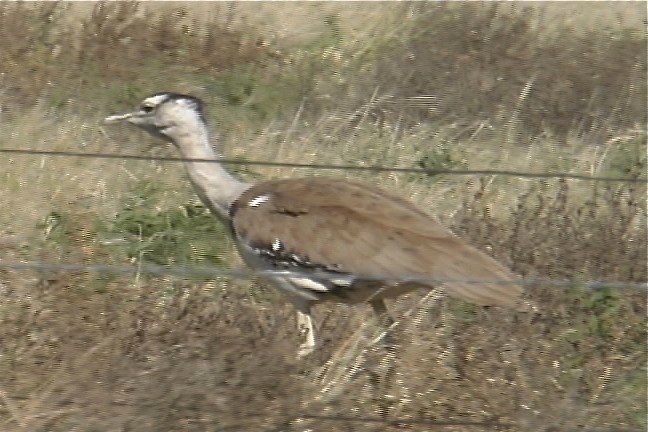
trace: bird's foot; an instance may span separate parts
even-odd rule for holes
[[[315,344],[313,343],[309,343],[309,341],[307,341],[301,344],[300,345],[298,350],[297,357],[298,359],[302,359],[307,356],[314,352],[315,348]]]
[[[300,345],[298,351],[297,358],[301,359],[310,354],[314,351],[316,346],[314,330],[310,314],[298,310],[298,317],[297,315],[299,337],[303,341]]]

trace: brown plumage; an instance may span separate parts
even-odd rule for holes
[[[262,182],[246,190],[231,207],[231,224],[238,239],[258,249],[271,251],[273,242],[281,241],[283,255],[295,255],[312,266],[345,274],[393,278],[411,276],[425,278],[473,280],[514,281],[515,277],[510,271],[489,256],[469,245],[408,201],[361,183],[337,178],[299,178]],[[514,284],[481,284],[453,282],[442,285],[449,295],[481,305],[516,306],[522,291],[521,286]],[[384,288],[379,284],[359,281],[357,289],[353,285],[317,294],[320,299],[351,303],[390,298],[419,287],[432,285],[423,283],[407,283]],[[267,200],[257,205],[249,205],[255,198],[268,196]],[[290,264],[277,267],[291,269]]]
[[[365,184],[336,178],[305,178],[268,181],[252,185],[239,181],[228,173],[220,164],[188,161],[186,166],[189,177],[199,197],[214,214],[230,225],[242,258],[250,267],[263,270],[274,269],[298,271],[301,275],[265,276],[268,280],[284,292],[298,310],[298,326],[305,339],[299,350],[300,355],[309,354],[316,346],[310,310],[314,303],[327,300],[348,303],[369,302],[383,323],[388,321],[384,300],[421,287],[431,287],[435,282],[417,280],[426,278],[477,281],[509,281],[513,283],[474,283],[454,281],[442,285],[451,296],[481,305],[498,305],[518,308],[522,291],[513,274],[504,266],[460,239],[410,202]],[[201,101],[195,97],[172,93],[158,93],[145,99],[137,111],[106,118],[107,123],[126,121],[174,145],[185,158],[217,161],[219,157],[210,144]]]

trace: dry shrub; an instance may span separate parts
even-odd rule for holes
[[[465,121],[469,119],[487,119],[497,122],[500,114],[507,123],[513,116],[522,129],[534,135],[548,132],[564,138],[567,133],[596,133],[599,139],[611,136],[617,130],[646,124],[646,36],[640,29],[600,26],[589,32],[579,32],[564,24],[557,23],[544,33],[534,28],[534,7],[513,8],[499,3],[480,4],[467,2],[450,4],[423,3],[415,4],[411,21],[391,44],[392,48],[377,58],[372,90],[379,84],[381,91],[402,99],[425,96],[435,103],[421,105],[421,99],[405,102],[397,114],[407,113],[415,120]],[[582,3],[582,12],[587,14],[588,4]]]
[[[147,62],[158,61],[163,64],[186,65],[190,70],[214,73],[230,69],[237,65],[259,61],[270,52],[264,48],[262,41],[246,35],[244,31],[229,29],[225,22],[217,20],[202,23],[190,18],[186,10],[181,7],[162,12],[153,12],[149,9],[144,10],[138,3],[119,2],[115,4],[108,2],[100,2],[95,7],[90,17],[83,23],[79,34],[74,35],[79,41],[79,45],[75,51],[78,64],[95,63],[108,69],[102,70],[102,77],[118,76],[129,79],[128,72],[135,73]]]
[[[484,181],[472,194],[466,189],[467,198],[457,217],[454,229],[477,244],[491,249],[495,255],[504,257],[519,274],[549,278],[593,280],[613,280],[631,282],[644,282],[647,278],[647,261],[645,243],[648,234],[646,230],[646,189],[644,184],[594,184],[587,199],[582,199],[570,191],[568,180],[557,180],[557,187],[539,183],[519,198],[509,217],[503,220],[492,216],[487,196],[489,192]]]
[[[368,341],[376,331],[366,308],[324,305],[315,308],[324,346],[305,362],[293,359],[297,344],[293,309],[277,295],[253,296],[259,289],[234,281],[192,283],[174,278],[137,279],[109,278],[100,283],[97,276],[41,273],[35,281],[24,273],[2,272],[3,302],[0,306],[0,429],[9,431],[118,430],[241,430],[330,431],[430,430],[438,422],[477,422],[470,430],[552,431],[557,430],[620,431],[639,430],[645,423],[645,304],[643,292],[627,290],[588,291],[538,286],[528,294],[542,308],[538,316],[483,308],[415,293],[390,304],[390,310],[400,322],[393,334],[399,345],[394,356]],[[629,199],[642,199],[644,192],[625,186],[592,188],[592,198],[580,203],[563,180],[553,195],[536,190],[519,198],[512,220],[495,220],[486,204],[487,186],[478,186],[457,216],[455,229],[523,272],[536,267],[538,277],[570,277],[584,269],[590,278],[613,277],[630,281],[645,281],[645,256],[640,243],[645,236],[645,209]],[[94,218],[78,212],[78,232],[67,231],[71,244],[56,251],[61,260],[98,262],[107,257],[83,254],[93,245],[84,222]],[[587,244],[593,251],[572,246],[571,237]],[[444,430],[463,431],[467,426],[455,425]],[[398,423],[393,417],[422,423]]]
[[[3,370],[0,387],[5,397],[0,403],[0,426],[2,430],[59,431],[81,427],[85,430],[206,430],[217,426],[249,431],[291,415],[302,385],[300,380],[285,371],[294,370],[292,335],[284,335],[284,329],[293,327],[276,321],[291,311],[263,311],[251,304],[245,289],[236,288],[231,284],[222,284],[228,290],[216,299],[205,286],[180,284],[178,290],[182,293],[172,298],[161,299],[156,286],[147,284],[137,287],[123,280],[112,281],[104,291],[89,290],[87,277],[71,275],[53,275],[46,281],[29,287],[30,293],[13,291],[5,303],[0,318]],[[15,405],[20,409],[12,412],[6,409]]]
[[[89,101],[113,85],[120,89],[112,95],[113,99],[127,98],[138,92],[140,86],[151,92],[148,87],[163,82],[168,89],[170,76],[182,73],[217,74],[243,64],[261,63],[273,53],[267,45],[241,24],[239,29],[230,28],[226,20],[215,18],[210,21],[192,19],[183,7],[153,11],[136,2],[99,2],[95,4],[92,13],[73,25],[66,22],[69,5],[62,3],[41,3],[30,5],[18,2],[0,4],[0,36],[5,42],[0,54],[3,67],[3,90],[13,98],[5,100],[6,104],[19,106],[32,105],[38,98],[49,97],[51,103],[64,105],[71,97]]]

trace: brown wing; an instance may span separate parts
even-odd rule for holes
[[[292,254],[315,265],[337,269],[341,272],[377,277],[395,277],[412,276],[445,279],[515,281],[516,277],[505,267],[487,255],[456,237],[447,229],[409,202],[370,186],[342,179],[326,178],[302,178],[263,182],[247,190],[232,207],[232,227],[240,239],[251,245],[271,245],[278,240],[285,254]],[[443,285],[449,295],[483,305],[514,305],[523,291],[517,284],[483,284],[450,282]]]

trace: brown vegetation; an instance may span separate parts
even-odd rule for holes
[[[306,361],[297,361],[294,312],[278,292],[245,280],[215,279],[0,269],[0,431],[270,431],[385,431],[634,431],[646,428],[646,292],[625,287],[585,290],[582,282],[594,280],[640,283],[646,281],[646,184],[524,179],[495,176],[436,176],[352,172],[340,174],[377,184],[409,198],[526,278],[571,280],[572,286],[531,285],[528,295],[542,309],[537,315],[479,308],[420,291],[389,304],[399,323],[393,331],[400,345],[395,355],[370,342],[377,330],[364,307],[321,305],[316,311],[324,344]],[[633,26],[598,24],[580,32],[556,13],[550,29],[538,28],[535,11],[474,4],[380,4],[363,26],[345,21],[344,12],[358,7],[304,4],[302,13],[318,23],[318,37],[283,39],[252,19],[236,16],[235,7],[223,6],[207,19],[182,3],[162,7],[100,2],[70,23],[71,5],[63,3],[0,3],[0,147],[116,153],[144,152],[143,138],[128,131],[99,129],[97,119],[156,90],[195,92],[207,100],[227,156],[254,160],[568,172],[634,178],[646,175],[646,36]],[[131,266],[146,264],[239,266],[225,231],[197,203],[179,165],[157,162],[35,157],[3,154],[0,163],[0,262],[36,261]],[[304,175],[296,170],[252,166],[236,168],[246,178]],[[589,4],[577,3],[587,17]]]

